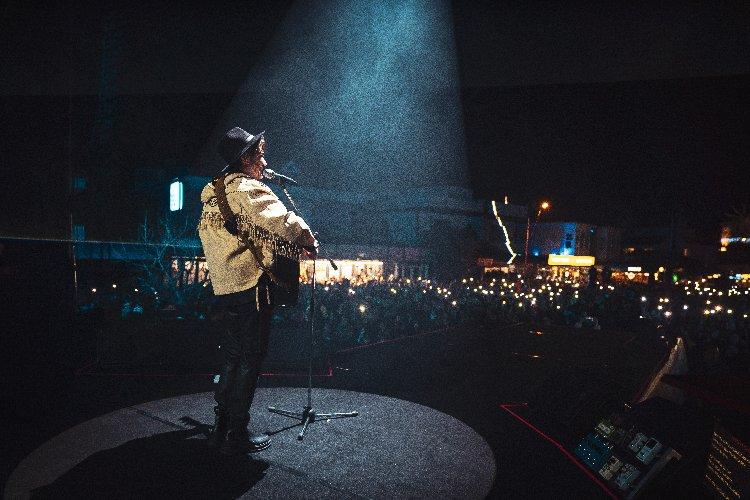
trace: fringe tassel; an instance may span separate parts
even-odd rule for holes
[[[244,239],[250,239],[255,243],[263,243],[271,247],[275,255],[281,255],[288,258],[299,261],[303,250],[300,246],[288,241],[266,229],[252,222],[245,213],[236,214],[238,228],[241,232],[238,236],[241,242]],[[216,229],[224,229],[224,220],[220,212],[203,212],[200,217],[198,228],[203,229],[210,227]]]

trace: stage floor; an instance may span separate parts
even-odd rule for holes
[[[7,480],[5,498],[52,497],[58,498],[123,497],[237,498],[485,498],[492,486],[496,472],[492,448],[470,427],[452,416],[416,403],[378,395],[334,389],[313,389],[313,408],[320,413],[359,411],[358,417],[316,422],[308,428],[304,442],[296,439],[301,427],[295,420],[267,412],[268,405],[300,412],[307,401],[306,388],[259,388],[253,403],[251,429],[255,432],[267,432],[273,437],[270,449],[244,457],[226,457],[206,447],[205,435],[213,421],[213,398],[208,392],[163,399],[123,408],[75,426],[44,443],[23,460]]]

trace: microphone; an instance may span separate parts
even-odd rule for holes
[[[282,174],[276,172],[270,169],[264,169],[262,176],[267,179],[275,182],[282,185],[286,182],[296,185],[298,185],[298,182],[292,178]]]

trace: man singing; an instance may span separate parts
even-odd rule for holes
[[[267,163],[264,157],[266,143],[263,132],[253,135],[236,126],[223,135],[218,146],[218,152],[227,165],[201,192],[203,207],[198,228],[216,300],[212,319],[221,332],[220,347],[223,359],[215,394],[215,423],[208,442],[226,454],[244,453],[261,451],[270,445],[270,436],[249,433],[250,410],[261,366],[267,352],[273,297],[268,271],[273,264],[273,251],[269,238],[279,238],[303,247],[307,256],[315,256],[318,244],[305,221],[287,209],[274,193],[261,181]],[[266,237],[247,236],[260,234]]]

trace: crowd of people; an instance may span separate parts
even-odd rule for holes
[[[598,281],[583,273],[578,278],[568,273],[554,274],[548,270],[537,270],[535,275],[507,274],[488,275],[483,279],[471,277],[444,283],[422,277],[381,279],[363,283],[351,283],[346,280],[316,285],[315,325],[325,348],[331,351],[452,327],[470,328],[500,326],[516,323],[530,323],[537,326],[566,325],[577,331],[609,329],[631,330],[668,342],[677,336],[686,340],[693,367],[700,369],[746,357],[750,351],[750,287],[746,282],[731,281],[718,275],[651,286],[639,283]],[[169,310],[170,306],[157,295],[130,293],[118,297],[112,289],[106,294],[99,294],[99,303],[87,303],[81,310],[109,309],[123,318]],[[274,322],[287,329],[306,329],[310,315],[310,284],[300,286],[299,306],[290,308],[280,307],[275,310]],[[188,312],[201,321],[209,316],[206,303],[201,302]]]
[[[656,286],[629,282],[613,283],[542,272],[531,277],[514,274],[498,275],[484,279],[468,278],[441,284],[429,279],[398,279],[375,281],[360,285],[352,285],[345,281],[318,286],[315,320],[325,342],[335,349],[375,342],[448,327],[470,328],[500,326],[516,323],[529,323],[537,326],[567,325],[574,331],[617,329],[633,331],[667,343],[680,336],[686,342],[693,366],[698,370],[750,356],[750,288],[746,283],[734,282],[718,276],[661,284]],[[300,309],[277,310],[278,321],[302,325],[309,319],[309,286],[303,286]]]

